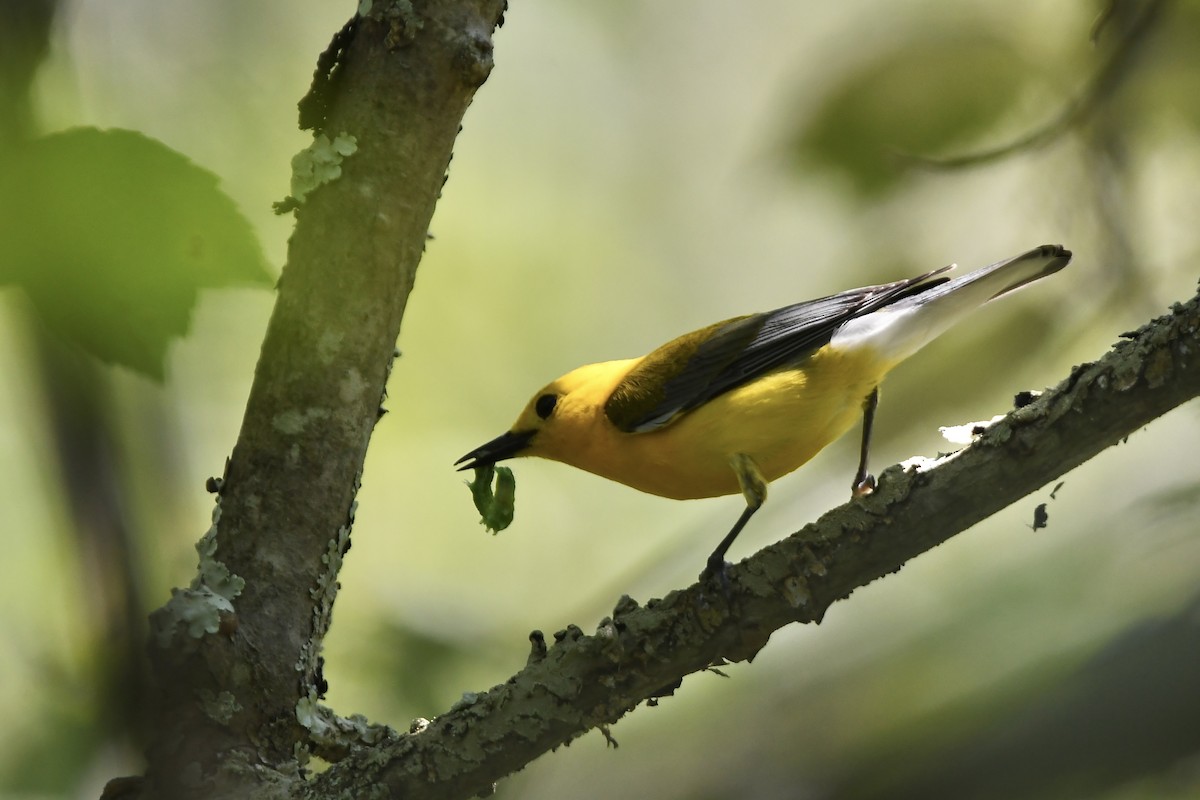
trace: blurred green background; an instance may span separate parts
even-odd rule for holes
[[[1054,384],[1128,330],[1194,292],[1200,251],[1200,11],[1195,3],[1120,2],[1093,46],[1097,2],[916,0],[831,3],[515,2],[496,38],[496,68],[467,114],[402,331],[385,417],[373,438],[326,658],[330,705],[403,728],[505,678],[525,663],[530,629],[593,628],[623,592],[643,601],[691,581],[742,505],[740,497],[681,503],[655,498],[552,463],[517,462],[517,522],[497,537],[483,532],[453,459],[508,427],[533,390],[580,363],[638,355],[682,332],[731,316],[957,262],[970,268],[1052,241],[1075,250],[1069,270],[992,308],[900,368],[887,383],[876,428],[875,467],[949,448],[936,429],[1005,412],[1015,391]],[[594,732],[499,784],[500,797],[813,798],[1200,797],[1199,423],[1194,402],[1160,420],[1043,490],[833,607],[822,625],[781,630],[753,664],[687,678],[676,695],[615,725],[616,750]],[[170,347],[163,384],[83,357],[43,330],[19,291],[0,292],[0,493],[6,555],[0,562],[0,796],[95,797],[108,777],[140,771],[139,673],[129,667],[145,615],[193,577],[194,543],[209,525],[205,478],[219,474],[234,443],[273,293],[229,288],[201,293],[188,337]],[[76,0],[62,3],[35,84],[33,116],[42,133],[79,125],[139,129],[214,172],[256,229],[275,275],[283,264],[291,221],[270,212],[288,191],[290,157],[310,142],[294,123],[317,56],[356,4]],[[737,560],[845,500],[857,453],[853,435],[781,481],[730,556]],[[1081,124],[1039,149],[964,170],[924,169],[913,156],[953,155],[1006,142],[1049,121],[1126,49],[1131,55]],[[1050,527],[1031,530],[1035,505],[1046,502]],[[1162,7],[1140,32],[1138,15]]]

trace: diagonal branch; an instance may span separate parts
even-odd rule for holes
[[[353,134],[357,148],[341,165],[342,177],[289,204],[298,210],[297,226],[237,445],[228,466],[211,532],[201,543],[201,574],[154,615],[151,653],[162,695],[145,796],[194,797],[471,796],[560,744],[618,719],[643,700],[672,692],[685,675],[728,660],[749,660],[785,623],[820,620],[830,604],[1062,474],[1200,391],[1200,366],[1196,362],[1200,299],[1190,301],[987,431],[975,445],[931,468],[886,470],[874,497],[841,508],[731,569],[730,596],[695,585],[642,607],[625,597],[592,636],[570,627],[549,647],[536,633],[528,665],[504,684],[464,699],[444,715],[403,735],[359,719],[340,720],[317,703],[323,687],[320,653],[353,520],[354,498],[403,312],[462,115],[491,68],[491,35],[503,11],[503,0],[377,1],[359,4],[370,15],[342,32],[321,72],[325,79],[304,113],[331,140]],[[336,763],[307,780],[303,761],[311,750]]]
[[[732,568],[730,597],[696,585],[641,606],[626,596],[590,637],[574,626],[557,635],[548,650],[536,631],[529,663],[506,682],[478,695],[468,695],[447,713],[403,736],[390,732],[337,753],[345,757],[308,785],[301,795],[312,798],[382,786],[395,797],[463,798],[487,791],[493,782],[592,728],[614,722],[642,701],[672,692],[684,676],[724,661],[751,660],[776,629],[793,622],[818,622],[832,604],[1069,471],[1200,392],[1200,295],[1120,341],[1099,361],[1077,367],[1060,384],[990,427],[969,448],[919,467],[892,466],[881,475],[879,489],[867,500],[850,502]]]

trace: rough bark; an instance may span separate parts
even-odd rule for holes
[[[321,68],[327,73],[317,125],[330,136],[355,136],[357,151],[343,160],[341,177],[314,190],[297,209],[297,222],[239,436],[220,486],[213,526],[200,545],[200,572],[188,589],[179,590],[152,618],[151,658],[161,691],[157,733],[150,755],[148,792],[166,798],[248,796],[284,791],[299,775],[323,682],[320,653],[337,589],[337,573],[349,543],[355,497],[370,435],[377,420],[400,324],[463,114],[493,65],[491,37],[504,9],[502,0],[446,0],[422,3],[375,3],[368,15],[343,32],[337,57]]]
[[[221,482],[213,527],[201,543],[198,578],[154,615],[151,653],[163,694],[147,782],[132,790],[163,797],[468,797],[585,731],[613,722],[642,701],[674,691],[685,675],[727,661],[751,659],[779,626],[820,620],[830,604],[1065,473],[1200,391],[1200,297],[1162,318],[984,432],[972,446],[939,462],[886,470],[874,495],[829,512],[822,519],[732,568],[729,590],[698,584],[642,606],[625,597],[592,636],[572,626],[548,644],[535,632],[528,665],[501,685],[463,698],[454,708],[404,734],[358,719],[342,719],[322,706],[321,642],[328,629],[342,557],[349,547],[354,498],[409,291],[463,112],[490,69],[490,38],[503,10],[501,2],[450,0],[437,3],[375,3],[369,17],[345,32],[329,65],[316,124],[330,136],[353,134],[359,149],[344,161],[342,177],[314,191],[298,209],[296,230],[237,445]],[[305,776],[304,761],[312,751],[334,764],[319,776]]]
[[[939,460],[890,468],[881,474],[877,491],[867,499],[852,501],[731,568],[729,594],[712,585],[695,585],[644,605],[624,597],[591,636],[574,627],[556,634],[549,648],[535,631],[528,665],[505,682],[483,693],[466,695],[452,710],[404,735],[376,730],[368,742],[324,751],[339,762],[309,785],[306,798],[383,786],[388,797],[467,798],[583,732],[612,723],[643,701],[672,692],[686,675],[729,661],[751,660],[775,630],[794,622],[819,622],[830,605],[853,592],[1059,477],[1200,393],[1200,295],[1121,341],[1099,361],[1077,367],[1061,383],[986,429],[971,446]]]

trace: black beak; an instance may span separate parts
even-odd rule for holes
[[[458,471],[490,466],[499,461],[513,458],[528,446],[536,431],[515,432],[509,431],[466,454],[455,462],[456,466],[470,459],[470,463],[460,466]]]

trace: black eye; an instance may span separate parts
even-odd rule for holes
[[[557,396],[553,394],[543,394],[537,398],[535,405],[535,411],[539,418],[544,420],[549,418],[555,408],[557,401]]]

